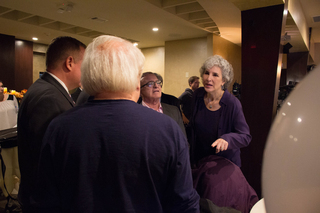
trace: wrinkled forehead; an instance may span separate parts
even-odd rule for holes
[[[210,68],[205,70],[212,73],[222,74],[222,69],[218,66],[215,65]]]
[[[159,79],[153,74],[148,74],[142,78],[141,83],[142,84],[144,84],[150,81],[156,81]]]

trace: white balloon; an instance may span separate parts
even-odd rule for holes
[[[283,213],[292,212],[297,213],[316,212],[320,212],[320,113],[320,65],[313,70],[300,82],[286,99],[278,113],[272,125],[268,138],[264,152],[262,174],[262,191],[265,201],[266,211],[269,213]]]
[[[261,199],[254,205],[250,211],[250,213],[266,213],[264,198]]]

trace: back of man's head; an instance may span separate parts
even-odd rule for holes
[[[62,37],[58,37],[52,40],[52,41],[47,50],[46,55],[46,66],[48,71],[52,70],[57,68],[59,62],[65,61],[69,56],[71,56],[75,59],[76,63],[79,58],[79,54],[81,50],[81,47],[85,49],[86,45],[76,39],[71,37],[64,36]]]
[[[113,36],[102,35],[96,38],[87,46],[81,68],[81,83],[84,89],[89,95],[94,96],[99,93],[107,91],[116,92],[131,92],[136,90],[143,68],[145,58],[141,51],[131,43],[123,39]]]

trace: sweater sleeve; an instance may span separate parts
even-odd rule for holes
[[[252,137],[251,138],[249,127],[245,119],[241,104],[238,100],[236,100],[232,114],[232,119],[231,132],[229,132],[220,136],[220,138],[224,139],[225,140],[229,143],[229,145],[228,149],[233,149],[242,148],[248,146],[250,142]]]
[[[49,124],[48,130],[45,135],[43,141],[43,145],[40,157],[39,164],[37,179],[37,186],[36,192],[34,196],[34,200],[36,201],[36,208],[39,212],[43,212],[56,213],[61,212],[60,199],[59,194],[56,171],[54,167],[54,158],[53,160],[54,153],[54,149],[52,145],[54,141],[56,141],[58,137],[57,130],[50,125]]]
[[[191,168],[189,160],[188,148],[186,145],[185,137],[180,134],[180,147],[184,147],[178,151],[176,160],[172,169],[173,173],[172,173],[169,185],[167,188],[165,197],[166,201],[166,206],[164,206],[164,212],[171,213],[177,213],[175,212],[184,213],[199,213],[199,195],[193,187]]]

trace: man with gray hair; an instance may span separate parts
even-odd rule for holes
[[[84,89],[92,98],[88,102],[73,109],[53,120],[49,126],[45,136],[40,159],[38,185],[40,190],[36,199],[40,212],[111,212],[144,212],[161,213],[165,212],[180,213],[186,212],[191,213],[199,212],[199,196],[193,188],[187,141],[176,122],[169,118],[136,103],[140,94],[140,79],[144,61],[144,57],[140,50],[127,41],[113,36],[98,36],[87,47],[81,69],[81,82]]]
[[[162,98],[162,83],[163,85],[162,78],[157,73],[149,72],[144,72],[140,80],[141,92],[140,90],[141,100],[142,98],[141,104],[146,107],[150,108],[162,114],[168,115],[170,117],[177,122],[177,123],[180,127],[183,133],[186,135],[185,130],[182,119],[181,114],[178,108],[172,105],[164,103],[165,102],[160,101]]]

